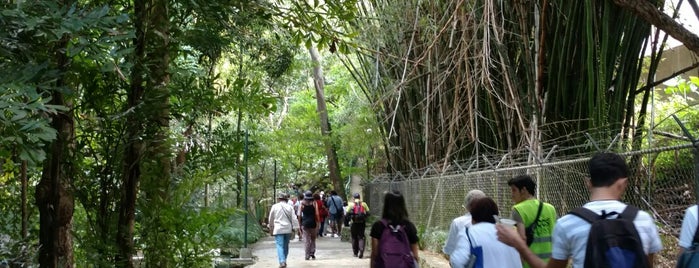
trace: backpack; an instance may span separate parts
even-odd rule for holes
[[[308,228],[315,228],[316,226],[316,206],[312,205],[304,205],[302,202],[301,209],[301,223],[303,227]]]
[[[409,240],[405,229],[406,225],[389,225],[385,218],[380,221],[384,228],[379,241],[378,250],[379,256],[376,260],[375,265],[376,268],[383,268],[387,267],[396,268],[412,268],[416,267],[414,258],[413,258]]]
[[[543,202],[539,201],[538,211],[534,220],[530,225],[525,228],[526,240],[527,245],[529,246],[533,243],[535,234],[534,231],[536,230],[540,216],[543,206]]]
[[[650,267],[648,260],[643,248],[642,242],[633,222],[639,210],[638,208],[628,205],[621,214],[615,212],[607,213],[603,210],[601,216],[592,211],[583,207],[578,207],[569,213],[579,217],[591,224],[586,247],[586,254],[583,267],[619,268],[631,268]],[[608,220],[607,216],[618,214],[618,218]]]
[[[694,236],[693,241],[691,246],[685,250],[683,252],[679,257],[675,268],[680,268],[699,267],[699,225],[698,225]]]
[[[363,205],[363,202],[360,202],[359,205],[356,203],[354,203],[353,209],[351,217],[354,223],[358,223],[365,222],[367,215]]]

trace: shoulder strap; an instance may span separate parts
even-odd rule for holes
[[[599,215],[588,209],[583,207],[579,207],[568,213],[571,214],[581,218],[591,224],[600,219],[600,215]]]
[[[698,223],[693,240],[693,243],[699,243],[699,225]],[[697,207],[698,213],[697,215],[699,216],[699,203]]]
[[[542,211],[543,206],[543,202],[539,200],[539,204],[537,213],[534,220],[530,225],[531,226],[536,226],[537,223],[540,217],[540,215]]]
[[[472,239],[468,230],[468,227],[466,227],[465,230],[469,243],[469,246],[472,253],[473,254],[472,250],[473,250],[474,247],[473,247],[471,239],[472,241]]]
[[[336,209],[336,213],[341,211],[339,210],[341,209],[338,209],[335,196],[333,196],[335,195],[331,196],[331,200],[333,204],[333,207],[337,208]]]
[[[619,218],[621,218],[633,221],[639,211],[639,209],[638,208],[632,205],[627,205],[627,206],[624,210],[619,216]]]

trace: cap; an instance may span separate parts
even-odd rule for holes
[[[360,198],[360,194],[358,193],[354,193],[353,196],[355,198]]]
[[[280,199],[287,199],[289,198],[289,194],[282,192],[278,192],[277,194],[277,198]]]

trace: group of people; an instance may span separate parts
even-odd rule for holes
[[[354,194],[354,202],[345,205],[343,200],[335,191],[331,191],[329,197],[324,197],[322,191],[315,193],[307,191],[297,197],[290,198],[288,193],[283,192],[277,193],[277,203],[272,206],[268,218],[269,233],[274,236],[280,268],[286,267],[289,250],[289,243],[296,233],[298,240],[304,242],[305,260],[316,260],[316,238],[325,236],[326,229],[325,225],[326,221],[330,228],[329,237],[339,237],[342,231],[343,221],[347,219],[345,223],[347,226],[351,221],[351,229],[352,247],[355,257],[363,258],[365,243],[365,219],[369,212],[369,208],[365,202],[361,201],[359,192]]]
[[[511,219],[500,219],[500,211],[495,201],[480,190],[472,190],[467,193],[464,204],[465,214],[453,220],[443,250],[448,255],[451,267],[554,267],[565,268],[571,261],[574,268],[593,267],[603,267],[595,264],[601,261],[622,260],[615,268],[628,267],[653,267],[655,256],[663,247],[654,219],[650,214],[620,201],[628,185],[629,169],[623,157],[614,153],[604,152],[593,155],[588,164],[589,176],[586,181],[590,194],[589,202],[558,218],[555,207],[550,204],[536,199],[536,183],[530,175],[520,175],[508,181],[514,203],[511,213]],[[371,226],[371,268],[396,267],[416,268],[419,259],[417,227],[409,220],[405,199],[399,191],[385,192],[381,219]],[[270,213],[269,221],[277,242],[280,267],[286,267],[289,234],[299,226],[291,217],[284,217],[285,213],[292,214],[293,210],[282,194]],[[352,221],[352,247],[354,255],[361,258],[364,252],[365,217],[370,210],[356,193],[354,201],[341,211],[354,219],[359,210],[364,214]],[[682,253],[698,243],[699,206],[695,205],[686,210],[682,225],[679,245]],[[305,256],[314,258],[314,248],[309,252],[308,247]],[[610,242],[609,236],[617,240]]]
[[[464,206],[466,214],[452,221],[449,236],[442,251],[449,256],[451,267],[568,267],[570,261],[573,268],[592,267],[603,267],[596,263],[605,262],[618,263],[617,267],[654,267],[655,255],[663,249],[662,242],[653,218],[650,214],[620,201],[628,185],[629,169],[623,157],[614,153],[605,152],[596,154],[588,161],[589,176],[586,183],[590,191],[590,201],[558,218],[554,206],[536,199],[536,182],[528,175],[518,176],[508,181],[514,203],[512,214],[513,225],[507,224],[507,220],[498,219],[499,212],[494,201],[479,190],[472,190],[467,194]],[[699,209],[694,205],[686,210],[680,235],[680,251],[687,250],[693,245],[698,222]]]

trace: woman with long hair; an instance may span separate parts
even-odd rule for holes
[[[370,234],[372,243],[371,262],[371,268],[382,268],[386,267],[405,268],[412,268],[417,267],[418,259],[418,242],[417,229],[413,223],[409,221],[405,199],[399,191],[391,191],[385,193],[382,220],[373,223]]]

